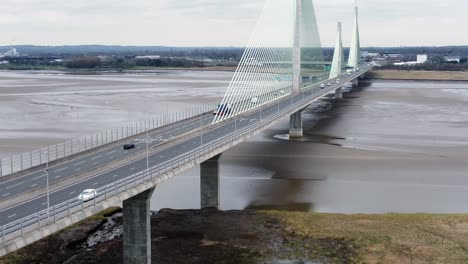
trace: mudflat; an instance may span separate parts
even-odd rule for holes
[[[384,264],[403,263],[443,263],[450,264],[467,263],[468,255],[465,249],[468,242],[468,215],[431,215],[421,214],[403,215],[397,214],[375,215],[351,215],[249,210],[237,211],[219,211],[213,208],[201,210],[173,210],[165,209],[158,212],[151,218],[152,232],[152,262],[164,264],[183,264],[187,263],[202,264],[217,263],[248,264],[351,263],[380,263]],[[110,210],[1,258],[0,263],[8,264],[31,263],[66,263],[70,264],[93,263],[123,263],[122,219],[115,208],[116,215]]]

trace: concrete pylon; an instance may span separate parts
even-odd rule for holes
[[[123,201],[123,239],[124,255],[123,264],[151,264],[151,231],[150,208],[150,199],[155,189],[153,188]]]
[[[344,65],[344,56],[342,40],[342,31],[341,22],[339,22],[338,25],[338,30],[336,43],[333,58],[330,74],[329,78],[331,79],[334,78],[338,77],[341,73]]]
[[[200,187],[201,209],[209,207],[214,207],[219,209],[220,197],[220,176],[219,161],[221,154],[216,156],[209,159],[205,161],[200,164]]]
[[[293,57],[293,61],[292,70],[293,68],[292,93],[294,95],[300,93],[301,77],[301,43],[302,21],[302,0],[296,0],[296,14],[295,21],[294,38]]]
[[[303,110],[300,110],[290,116],[290,120],[289,137],[292,138],[302,138],[303,136],[303,129],[302,114]]]
[[[359,31],[358,16],[358,8],[356,5],[355,10],[355,18],[351,44],[350,49],[349,59],[348,62],[348,66],[355,68],[357,68],[361,63],[360,41]]]
[[[341,87],[335,90],[335,99],[343,99],[343,88]]]

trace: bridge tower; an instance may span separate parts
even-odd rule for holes
[[[344,56],[342,40],[342,29],[341,22],[339,22],[338,25],[338,29],[336,42],[332,64],[329,78],[331,79],[334,78],[338,77],[341,73],[344,65]]]
[[[358,8],[356,5],[355,10],[355,18],[352,36],[352,39],[350,47],[350,52],[348,62],[348,66],[353,67],[354,69],[358,67],[361,63],[360,41],[359,31],[358,16]]]
[[[344,54],[342,40],[342,29],[341,22],[338,23],[337,36],[336,43],[334,53],[331,69],[329,78],[331,79],[334,78],[338,77],[342,72],[342,71],[344,64]],[[342,99],[343,97],[342,87],[341,87],[335,90],[335,98],[338,99]]]
[[[310,60],[323,61],[323,57],[318,29],[313,2],[312,0],[296,0],[295,3],[294,30],[293,57],[292,64],[293,72],[292,95],[299,95],[302,86],[308,86],[302,82],[303,77],[308,78],[311,73],[306,71],[302,72],[305,68],[301,61],[306,60]],[[302,110],[295,113],[290,116],[290,121],[289,138],[299,138],[303,136],[302,117]]]
[[[293,96],[299,94],[301,85],[301,45],[302,19],[302,4],[304,0],[296,0],[296,9],[295,24],[294,35],[293,58],[293,73],[292,94]],[[302,110],[295,113],[290,116],[290,121],[289,138],[299,138],[303,136]]]

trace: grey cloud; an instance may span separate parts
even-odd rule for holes
[[[39,0],[2,0],[2,11],[0,17],[0,44],[10,44],[11,39],[17,39],[20,43],[41,44],[85,44],[89,43],[108,44],[164,45],[184,46],[199,45],[205,46],[214,45],[245,45],[265,0]],[[468,8],[468,0],[359,0],[362,41],[364,45],[434,45],[467,44],[468,40],[465,33],[458,30],[468,23],[468,19],[465,13]],[[333,46],[337,21],[344,22],[345,42],[349,37],[353,16],[353,0],[314,0],[321,37],[324,46]],[[293,1],[291,0],[273,0],[277,1]]]

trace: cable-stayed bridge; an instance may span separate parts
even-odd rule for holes
[[[338,99],[342,99],[343,87],[347,82],[358,86],[358,78],[371,69],[374,63],[361,63],[357,8],[354,24],[351,52],[347,64],[344,59],[340,24],[338,29],[336,46],[330,72],[323,65],[330,63],[324,61],[312,0],[283,1],[279,0],[267,0],[263,10],[237,69],[221,102],[199,109],[176,114],[167,115],[132,126],[123,127],[102,133],[1,160],[0,203],[0,255],[4,255],[64,228],[111,206],[123,206],[124,218],[124,263],[150,263],[149,201],[155,186],[200,163],[201,170],[201,207],[219,207],[219,157],[225,151],[270,127],[283,118],[290,118],[290,137],[302,137],[302,111],[313,102],[331,93]],[[98,192],[90,200],[76,198],[84,189],[94,189]],[[134,143],[135,149],[126,150],[122,148],[124,143]]]

